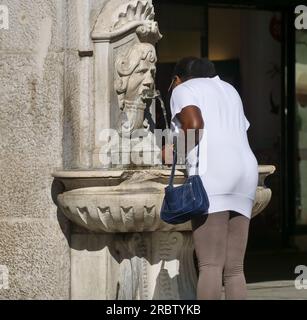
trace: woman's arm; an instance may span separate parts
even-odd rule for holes
[[[202,130],[204,127],[204,121],[202,117],[201,110],[196,106],[191,105],[183,108],[179,114],[178,113],[178,118],[181,124],[181,128],[184,132],[185,138],[185,156],[198,144],[201,139],[202,135]],[[187,133],[189,129],[190,129],[194,130],[195,138],[195,145],[188,145],[187,142]]]
[[[185,157],[193,147],[198,144],[202,136],[202,130],[204,127],[204,123],[200,109],[196,106],[190,105],[192,106],[187,106],[182,109],[180,113],[178,113],[178,118],[181,124],[181,128],[184,132],[185,141]],[[173,144],[165,144],[162,148],[162,163],[165,164],[171,165],[171,163],[166,163],[166,159],[171,159],[173,148]],[[187,145],[187,133],[189,129],[194,130],[195,138],[195,145]]]

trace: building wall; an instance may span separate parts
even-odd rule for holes
[[[22,299],[69,298],[69,250],[67,240],[61,228],[67,229],[67,222],[58,222],[57,209],[51,194],[60,187],[55,185],[51,188],[53,180],[51,174],[53,167],[62,165],[63,82],[65,13],[66,7],[65,1],[26,0],[26,1],[11,0],[1,2],[9,7],[9,30],[0,30],[0,72],[1,84],[0,105],[1,109],[0,132],[0,173],[1,177],[0,192],[0,265],[6,265],[9,271],[9,289],[0,289],[0,298]]]
[[[70,269],[69,224],[58,210],[56,204],[56,196],[63,187],[54,181],[51,175],[54,170],[72,161],[87,164],[87,159],[81,156],[78,149],[73,150],[72,143],[85,141],[82,132],[82,109],[92,97],[86,93],[92,91],[89,83],[91,60],[84,64],[77,51],[86,49],[89,44],[89,31],[103,4],[104,0],[92,0],[87,2],[79,0],[4,0],[0,3],[9,7],[9,30],[0,30],[0,111],[0,266],[7,266],[9,273],[9,288],[0,287],[0,299],[66,299],[70,297]]]
[[[161,40],[157,44],[158,63],[164,63],[175,62],[185,56],[200,56],[201,52],[201,40],[202,30],[204,30],[204,20],[205,14],[203,6],[193,6],[177,4],[176,5],[166,4],[157,4],[153,1],[154,7],[155,5],[156,19],[159,24],[159,28],[163,36]]]
[[[209,43],[208,48],[208,53],[209,59],[215,61],[222,60],[235,59],[239,59],[240,57],[241,37],[240,39],[241,31],[241,24],[240,18],[243,10],[233,9],[213,8],[209,8],[208,23],[208,39]]]

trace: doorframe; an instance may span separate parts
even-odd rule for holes
[[[282,195],[281,199],[282,217],[281,225],[282,229],[282,242],[283,246],[292,245],[293,235],[295,234],[296,218],[296,212],[297,208],[296,203],[296,196],[297,190],[296,186],[297,170],[296,168],[297,164],[297,137],[296,122],[295,77],[295,39],[294,16],[294,6],[282,11],[282,24],[283,30],[282,34],[283,38],[282,55],[282,65],[285,67],[281,69],[283,73],[282,77],[285,81],[282,85],[282,99],[284,100],[282,103],[283,108],[281,116],[282,126],[281,125],[282,144],[281,148],[282,162]],[[285,70],[287,66],[287,75]]]

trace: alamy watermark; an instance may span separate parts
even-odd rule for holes
[[[295,269],[295,274],[299,274],[295,280],[294,282],[295,288],[299,290],[303,289],[307,289],[307,266],[303,265],[297,265]]]
[[[3,289],[9,289],[9,271],[6,265],[0,265],[0,290]]]
[[[7,6],[5,5],[0,5],[0,31],[1,29],[8,30],[9,28],[9,11]]]
[[[295,9],[295,14],[297,14],[297,16],[295,19],[295,28],[298,30],[305,29],[306,31],[307,27],[307,6],[303,5],[298,5]]]
[[[123,137],[114,129],[104,129],[100,132],[99,139],[100,146],[99,155],[99,161],[103,166],[116,165],[127,165],[131,164],[138,165],[151,165],[172,164],[173,156],[171,152],[165,154],[165,158],[162,160],[162,151],[163,139],[166,145],[176,145],[177,161],[178,164],[186,164],[186,154],[188,163],[192,166],[196,165],[197,158],[196,137],[198,136],[201,141],[202,147],[206,150],[207,142],[207,134],[206,129],[202,129],[196,130],[192,129],[188,129],[186,133],[180,128],[176,134],[169,129],[154,129],[153,132],[148,133],[148,131],[142,129],[138,129],[133,132],[130,137]],[[206,168],[207,159],[206,158],[207,153],[202,153],[202,167]]]

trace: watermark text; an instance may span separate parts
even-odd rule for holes
[[[303,29],[307,30],[307,6],[303,5],[298,5],[295,9],[295,14],[297,14],[294,24],[295,24],[295,28],[298,30],[302,30]]]
[[[295,286],[295,288],[299,290],[303,289],[307,289],[307,266],[303,265],[297,265],[295,269],[295,274],[299,274],[295,280],[294,282]]]
[[[9,289],[9,271],[6,265],[0,265],[0,290],[3,289]]]
[[[1,29],[8,30],[9,28],[9,11],[7,6],[5,5],[0,5],[0,31]]]

